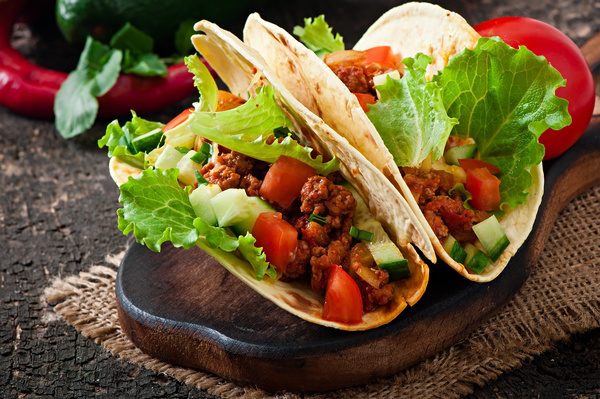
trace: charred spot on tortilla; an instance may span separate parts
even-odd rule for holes
[[[284,295],[278,296],[282,301],[292,308],[308,314],[313,313],[318,313],[319,310],[315,303],[296,292],[290,290]]]

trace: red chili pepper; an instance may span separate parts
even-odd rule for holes
[[[67,73],[47,69],[33,64],[11,46],[12,27],[27,1],[21,0],[0,0],[0,105],[19,113],[33,117],[49,118],[54,116],[54,99],[61,85],[67,77]],[[196,91],[193,82],[193,76],[183,62],[168,67],[167,77],[143,77],[135,75],[120,75],[114,86],[103,96],[98,98],[99,104],[98,116],[111,117],[130,114],[130,109],[140,113],[156,111],[184,99]]]

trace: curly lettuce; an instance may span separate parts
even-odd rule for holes
[[[239,251],[241,264],[245,260],[245,265],[253,270],[256,279],[261,280],[266,275],[275,279],[277,270],[266,259],[262,249],[254,246],[255,240],[251,234],[237,237],[231,234],[226,228],[210,226],[195,214],[189,199],[190,187],[181,188],[177,179],[178,169],[146,169],[136,178],[131,178],[120,186],[121,193],[118,201],[124,206],[118,210],[118,228],[126,235],[133,232],[136,241],[154,251],[160,251],[162,243],[169,241],[176,247],[189,248],[198,244],[209,253],[216,256],[220,252],[230,252]]]
[[[423,61],[428,58],[421,54],[404,61],[407,66],[404,76],[399,80],[387,79],[386,83],[377,87],[381,97],[379,102],[371,107],[367,115],[377,129],[399,166],[418,166],[430,153],[432,161],[440,157],[449,134],[465,139],[472,138],[478,145],[477,158],[498,166],[500,170],[500,192],[503,205],[513,208],[526,201],[532,183],[531,168],[543,161],[544,147],[537,140],[547,128],[558,130],[572,122],[567,110],[568,101],[555,96],[555,90],[566,83],[560,73],[545,60],[524,47],[514,49],[497,38],[481,38],[473,50],[467,49],[453,57],[445,68],[428,82],[425,78],[426,68]]]
[[[431,155],[432,160],[437,160],[443,153],[446,142],[453,127],[459,121],[448,116],[442,100],[441,89],[437,84],[427,81],[426,76],[427,65],[432,62],[432,58],[418,53],[415,58],[407,58],[402,61],[406,66],[402,79],[393,79],[388,76],[384,84],[376,87],[379,93],[379,101],[371,106],[367,115],[374,125],[394,158],[395,162],[398,166],[406,166],[417,167],[427,158]]]
[[[454,128],[452,134],[462,138],[473,138],[478,145],[478,158],[500,167],[500,192],[503,204],[513,207],[525,202],[532,183],[530,168],[540,163],[544,156],[544,146],[537,141],[541,134],[549,128],[559,130],[572,122],[567,109],[568,101],[555,95],[556,88],[565,85],[565,81],[558,71],[541,56],[537,56],[525,47],[514,49],[497,38],[481,38],[474,50],[466,50],[452,58],[443,71],[431,79],[441,87],[442,99],[449,116],[456,118],[459,122]]]

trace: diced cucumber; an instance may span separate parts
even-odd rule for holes
[[[222,192],[219,186],[215,184],[210,184],[206,185],[199,185],[189,196],[191,204],[197,216],[204,220],[208,224],[214,226],[217,224],[217,218],[212,205],[211,200],[213,197]]]
[[[481,274],[491,261],[489,257],[485,253],[481,251],[477,251],[475,255],[466,266],[470,270],[477,274]]]
[[[493,215],[483,221],[473,226],[473,230],[477,236],[480,242],[490,259],[495,262],[504,250],[510,243],[496,217]]]
[[[458,159],[473,159],[477,151],[477,144],[464,144],[464,145],[453,147],[448,150],[444,153],[444,157],[446,161],[446,163],[459,166]]]
[[[467,255],[463,264],[470,270],[477,274],[481,274],[483,271],[491,261],[489,257],[482,251],[473,245],[474,244],[466,243],[464,249]]]
[[[252,196],[247,198],[249,211],[247,217],[231,226],[232,231],[237,235],[244,235],[248,232],[252,232],[253,227],[257,218],[260,213],[267,212],[275,212],[276,210],[267,202],[259,197]]]
[[[394,242],[390,238],[379,221],[374,218],[367,205],[362,198],[350,184],[346,183],[342,185],[349,190],[357,201],[353,222],[354,226],[359,229],[373,233],[372,241],[368,242],[364,241],[372,255],[376,263],[381,270],[387,270],[390,276],[390,281],[408,278],[410,277],[410,270],[408,265],[408,261]]]
[[[159,168],[165,170],[171,168],[176,168],[179,161],[183,158],[183,154],[176,149],[172,145],[167,144],[164,148],[162,152],[156,160],[155,164],[155,168]]]
[[[463,263],[467,257],[467,253],[456,239],[450,234],[442,246],[452,259],[459,263]]]
[[[248,198],[244,189],[227,189],[216,195],[210,200],[218,222],[219,227],[224,227],[231,226],[242,221],[243,220],[248,217],[249,209]]]
[[[382,242],[374,244],[372,243],[367,243],[368,248],[379,269],[388,271],[390,281],[392,281],[409,278],[411,274],[408,264],[408,260],[405,259],[396,245],[391,240],[388,242]]]
[[[132,144],[137,151],[147,153],[153,150],[159,146],[164,136],[163,132],[161,128],[158,128],[151,131],[140,136],[136,137],[132,140]]]
[[[197,153],[193,150],[190,150],[181,158],[176,167],[179,169],[179,173],[178,178],[183,184],[191,186],[195,184],[197,180],[195,172],[202,169],[203,165],[196,163],[190,159]]]

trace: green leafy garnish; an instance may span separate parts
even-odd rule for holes
[[[474,50],[466,50],[452,58],[441,74],[434,76],[432,80],[441,86],[444,105],[450,116],[459,120],[452,133],[462,138],[473,138],[477,144],[478,150],[477,158],[500,167],[500,191],[502,202],[512,208],[526,201],[532,182],[530,168],[540,163],[544,155],[544,146],[538,142],[539,136],[548,128],[558,130],[571,123],[571,118],[567,111],[568,101],[555,96],[555,90],[566,83],[560,73],[543,58],[522,47],[517,50],[504,43],[498,38],[481,38]]]
[[[422,54],[418,54],[413,58],[407,58],[402,61],[406,65],[404,76],[400,79],[393,79],[388,76],[385,83],[376,87],[380,95],[380,100],[372,106],[367,114],[379,133],[398,166],[409,166],[416,167],[431,154],[432,161],[437,160],[443,153],[444,147],[452,129],[457,120],[448,116],[444,107],[439,85],[426,81],[426,67],[433,59]]]
[[[121,72],[146,76],[167,76],[167,68],[165,64],[153,51],[153,39],[127,22],[110,40],[111,47],[105,45],[100,42],[88,37],[86,43],[75,70],[71,72],[57,93],[54,103],[55,125],[60,135],[66,139],[74,137],[88,130],[93,124],[96,119],[98,111],[98,103],[97,98],[107,93],[115,84]]]
[[[292,124],[287,116],[279,106],[275,98],[275,91],[270,85],[259,88],[257,96],[237,108],[220,112],[205,112],[195,111],[190,127],[191,131],[207,139],[215,142],[227,148],[244,154],[250,157],[273,164],[281,155],[291,156],[307,164],[316,169],[318,173],[326,175],[338,169],[340,164],[336,158],[324,164],[321,155],[312,158],[312,149],[301,145],[289,135],[280,141],[275,141],[271,144],[267,144],[267,138],[273,136],[274,130],[282,126],[291,128]],[[175,129],[188,129],[180,126]]]
[[[239,244],[239,251],[251,265],[255,273],[255,278],[258,280],[262,280],[265,274],[266,275],[274,279],[277,275],[276,269],[266,259],[266,255],[262,252],[262,248],[257,248],[255,245],[256,240],[249,232],[245,236],[241,236],[238,238]]]
[[[123,52],[123,60],[121,68],[124,72],[144,76],[161,76],[166,77],[167,73],[167,68],[164,62],[153,51],[154,42],[152,38],[127,22],[111,39],[110,46]]]
[[[123,56],[119,50],[113,50],[88,36],[85,46],[75,70],[71,72],[57,93],[54,104],[55,124],[58,131],[62,137],[68,139],[80,134],[92,126],[96,118],[98,110],[98,103],[97,98],[107,93],[116,82],[120,72],[120,66]]]
[[[262,249],[254,246],[256,240],[250,233],[237,237],[229,233],[227,229],[209,225],[196,215],[189,200],[190,187],[181,188],[177,180],[178,169],[163,170],[157,169],[146,169],[136,178],[131,178],[120,186],[121,194],[118,201],[124,206],[118,212],[118,227],[126,235],[132,231],[137,242],[145,245],[153,251],[160,251],[162,243],[169,241],[176,247],[189,248],[201,242],[208,253],[218,254],[218,251],[232,252],[237,250],[253,269],[255,278],[261,280],[266,275],[276,279],[276,271],[272,265],[268,263]]]
[[[108,157],[118,156],[123,161],[133,166],[140,168],[144,168],[144,152],[139,151],[133,143],[134,139],[157,129],[163,129],[164,123],[149,121],[137,116],[136,112],[132,111],[132,120],[125,123],[122,128],[118,120],[114,120],[107,126],[105,134],[98,142],[99,149],[107,145],[108,149]],[[163,143],[160,140],[158,144]]]
[[[182,189],[177,181],[178,169],[159,170],[147,169],[136,179],[131,178],[125,183],[120,186],[120,193],[119,202],[124,206],[118,210],[118,228],[126,235],[133,231],[136,241],[147,246],[152,251],[160,251],[161,244],[166,241],[171,241],[175,247],[191,248],[199,237],[198,231],[194,226],[194,222],[197,218],[189,200],[190,188]]]
[[[213,77],[207,67],[200,59],[197,54],[195,54],[185,58],[185,62],[189,70],[195,76],[193,77],[195,87],[199,90],[200,98],[196,110],[205,112],[210,111],[215,111],[218,103],[218,87]]]
[[[295,26],[293,30],[293,34],[296,35],[305,46],[315,52],[319,57],[323,58],[325,54],[331,53],[337,51],[341,51],[345,49],[343,39],[338,33],[334,36],[331,28],[324,19],[324,15],[320,15],[313,20],[312,18],[304,18],[305,27]]]

